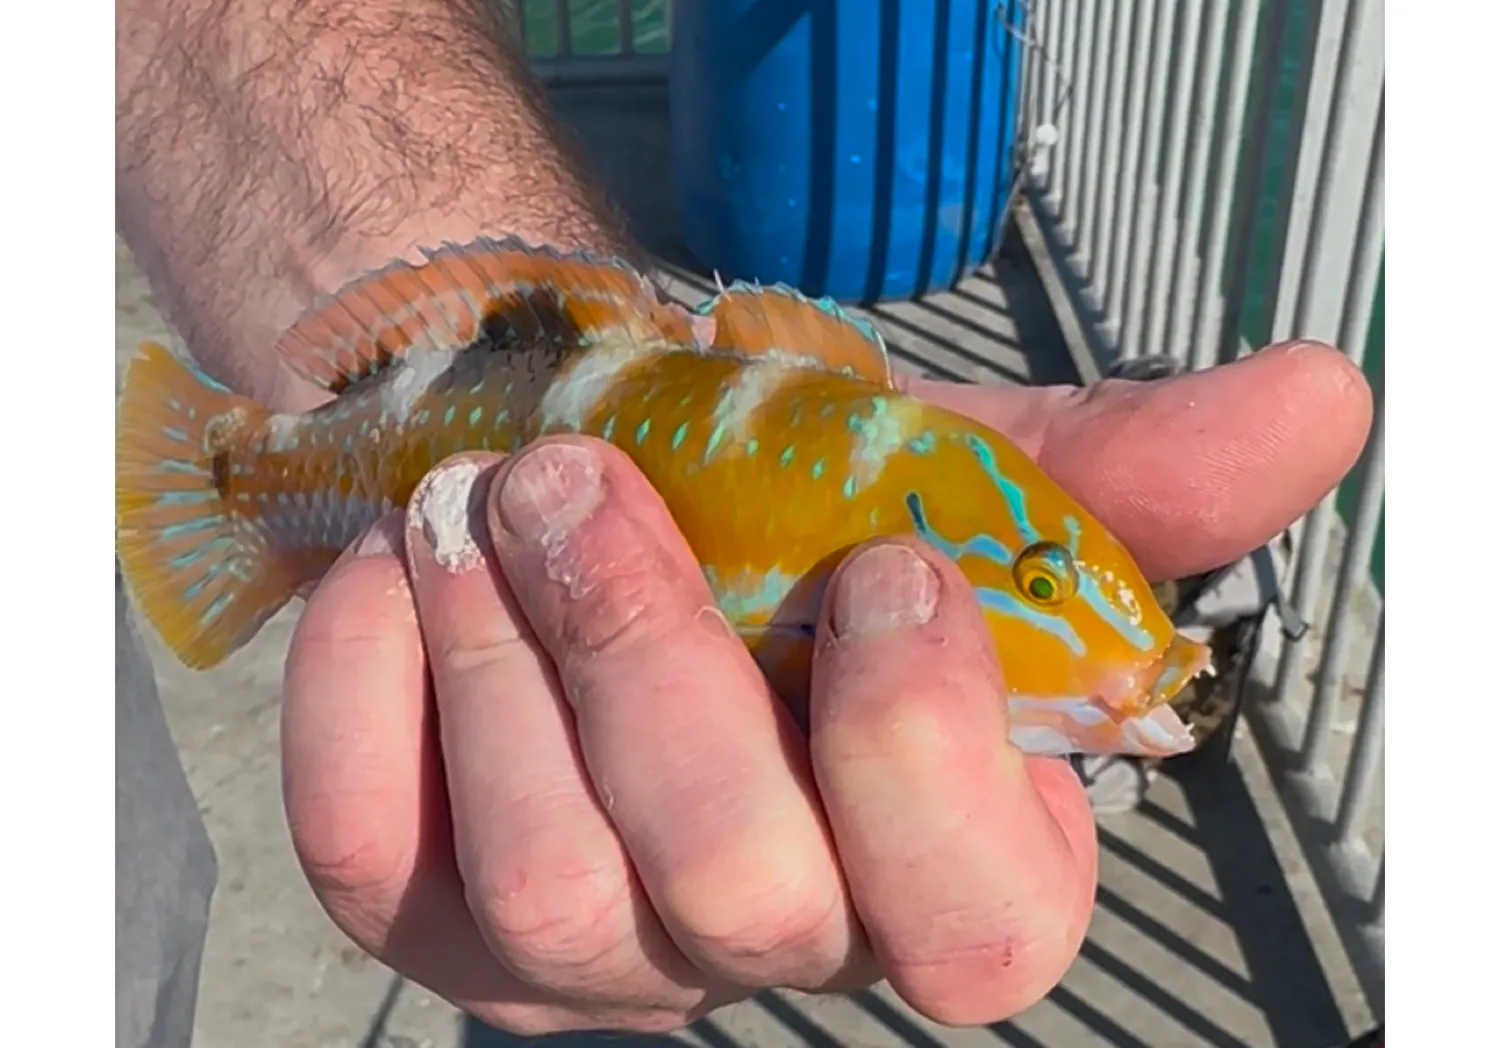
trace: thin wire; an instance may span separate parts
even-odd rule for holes
[[[996,20],[1004,32],[1022,44],[1029,62],[1035,56],[1044,62],[1046,72],[1055,73],[1058,83],[1058,97],[1050,114],[1042,114],[1041,124],[1049,124],[1055,127],[1059,116],[1071,102],[1074,86],[1072,79],[1064,75],[1060,61],[1050,53],[1035,28],[1036,20],[1032,16],[1033,4],[1025,0],[1019,0],[1014,6],[1024,11],[1024,27],[1019,27],[1004,17],[1005,11],[1013,5],[997,0],[992,9]],[[998,220],[999,225],[1003,225],[1011,213],[1015,200],[1022,189],[1029,184],[1032,163],[1040,147],[1033,127],[1020,148],[1020,160]],[[997,41],[991,40],[991,46],[997,60],[1004,60]]]

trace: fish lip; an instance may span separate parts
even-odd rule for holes
[[[1165,758],[1193,751],[1200,741],[1192,730],[1170,705],[1161,705],[1147,712],[1131,715],[1105,703],[1099,697],[1079,696],[1059,698],[1012,696],[1009,700],[1013,731],[1034,732],[1026,752],[1046,755],[1079,754],[1112,755],[1151,759]],[[1017,722],[1025,727],[1016,729]]]
[[[1121,696],[1115,703],[1104,697],[1104,703],[1131,717],[1143,716],[1165,706],[1180,693],[1187,684],[1201,673],[1212,668],[1212,650],[1205,644],[1179,632],[1175,633],[1160,655],[1148,665],[1142,673],[1145,683],[1132,694]]]
[[[1122,734],[1133,746],[1133,752],[1145,758],[1166,758],[1190,752],[1196,748],[1198,740],[1183,719],[1168,705],[1159,705],[1145,713],[1130,717],[1118,725]]]

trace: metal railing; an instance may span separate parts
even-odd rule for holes
[[[1372,330],[1383,273],[1384,124],[1383,4],[1365,0],[1031,0],[1027,101],[1027,210],[1059,275],[1085,351],[1103,371],[1116,361],[1161,354],[1192,368],[1211,366],[1292,336],[1332,341],[1375,378],[1377,416],[1360,464],[1349,481],[1294,527],[1290,607],[1311,629],[1296,642],[1269,630],[1253,675],[1265,695],[1250,700],[1245,714],[1271,764],[1356,970],[1377,1010],[1383,998],[1384,857],[1382,779],[1384,740],[1383,593],[1371,570],[1383,520],[1383,322]]]
[[[1033,230],[1062,295],[1058,316],[1091,380],[1117,361],[1164,353],[1190,369],[1211,366],[1292,336],[1332,341],[1370,374],[1378,397],[1374,425],[1360,464],[1342,487],[1291,530],[1290,623],[1264,633],[1244,716],[1273,773],[1331,915],[1372,1007],[1383,1012],[1384,943],[1383,736],[1383,584],[1370,571],[1383,519],[1383,365],[1384,127],[1383,4],[1370,0],[1014,0],[1002,8],[1030,41],[1022,138],[1028,175],[1018,219]],[[536,67],[551,82],[649,82],[664,79],[671,0],[497,0],[515,7]],[[1291,643],[1298,620],[1311,628]]]
[[[666,79],[671,0],[506,0],[496,0],[510,7],[533,63],[542,80],[549,83],[652,83]]]

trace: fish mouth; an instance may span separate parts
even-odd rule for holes
[[[1099,699],[1080,696],[1065,698],[1037,698],[1013,695],[1009,701],[1010,741],[1025,753],[1042,756],[1101,755],[1164,758],[1189,752],[1197,746],[1197,738],[1171,707],[1163,704],[1143,714],[1128,716],[1107,707]]]
[[[1158,657],[1141,672],[1121,681],[1120,686],[1098,696],[1100,701],[1108,708],[1128,717],[1139,717],[1165,707],[1193,679],[1202,672],[1212,672],[1212,651],[1207,645],[1181,633],[1176,633]]]
[[[1196,738],[1185,723],[1169,705],[1160,705],[1145,714],[1134,716],[1120,722],[1118,726],[1125,743],[1124,752],[1141,757],[1160,758],[1175,756],[1192,751],[1197,744]]]

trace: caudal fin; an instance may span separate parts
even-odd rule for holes
[[[227,498],[228,472],[227,455],[268,413],[259,405],[230,391],[158,343],[146,342],[129,367],[117,411],[116,480],[117,550],[124,578],[145,618],[184,664],[201,670],[214,666],[244,644],[290,599],[300,581],[275,551],[248,504],[242,510]]]

